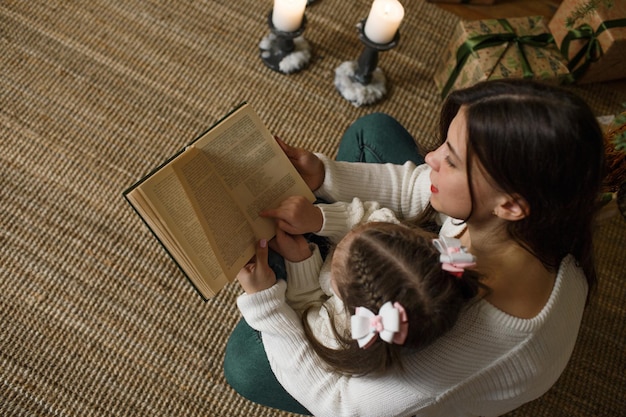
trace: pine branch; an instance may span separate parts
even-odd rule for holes
[[[591,14],[596,10],[603,4],[606,8],[612,8],[614,4],[614,0],[590,0],[585,3],[580,5],[574,9],[568,18],[566,18],[566,26],[570,28],[575,25],[576,21],[580,20]]]

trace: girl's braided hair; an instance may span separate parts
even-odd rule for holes
[[[421,229],[388,223],[369,223],[356,229],[352,232],[342,255],[332,260],[332,272],[339,296],[343,302],[348,316],[355,313],[355,308],[361,306],[377,313],[385,302],[399,302],[406,310],[409,325],[407,339],[403,345],[389,344],[379,339],[366,349],[359,348],[357,342],[351,338],[349,328],[345,331],[338,331],[339,326],[332,324],[340,347],[336,349],[325,346],[316,339],[308,324],[306,311],[303,317],[303,323],[307,336],[318,355],[336,370],[351,375],[361,375],[385,370],[395,364],[400,364],[401,353],[424,348],[446,332],[455,324],[461,310],[469,300],[475,299],[481,287],[476,272],[466,270],[460,278],[442,270],[439,260],[439,253],[431,242],[436,236]],[[328,312],[331,318],[336,315],[332,312]]]

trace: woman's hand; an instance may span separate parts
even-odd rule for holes
[[[279,253],[282,257],[291,262],[300,262],[309,258],[312,254],[309,244],[302,235],[292,235],[277,227],[276,236],[271,243],[274,250]]]
[[[286,199],[277,207],[273,209],[268,209],[260,212],[260,216],[273,218],[276,222],[277,227],[290,234],[297,235],[313,232],[317,232],[322,228],[324,219],[321,210],[305,198],[301,196],[291,196]]]
[[[275,136],[275,139],[301,176],[312,191],[316,190],[323,184],[325,175],[325,169],[321,160],[313,153],[302,148],[293,147],[288,145],[279,138]]]
[[[241,269],[237,275],[237,279],[244,290],[247,294],[251,294],[265,290],[273,286],[276,282],[276,277],[274,271],[269,267],[268,260],[268,248],[266,239],[262,239],[257,243],[255,260],[250,262]]]

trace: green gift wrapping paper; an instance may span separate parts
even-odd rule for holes
[[[444,97],[452,90],[467,87],[484,80],[507,78],[531,78],[559,84],[572,82],[572,76],[567,67],[567,63],[556,45],[543,16],[531,16],[519,18],[460,21],[436,71],[434,81]]]

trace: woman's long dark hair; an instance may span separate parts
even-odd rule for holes
[[[449,125],[462,106],[466,114],[468,136],[467,167],[469,176],[474,156],[505,193],[521,195],[529,204],[530,212],[523,220],[507,223],[508,235],[534,255],[549,269],[555,271],[566,254],[572,254],[584,270],[591,291],[597,280],[593,257],[592,232],[602,179],[605,173],[603,134],[592,111],[582,99],[565,89],[527,80],[508,79],[481,83],[472,87],[451,92],[441,111],[440,130],[442,137],[446,137]]]

